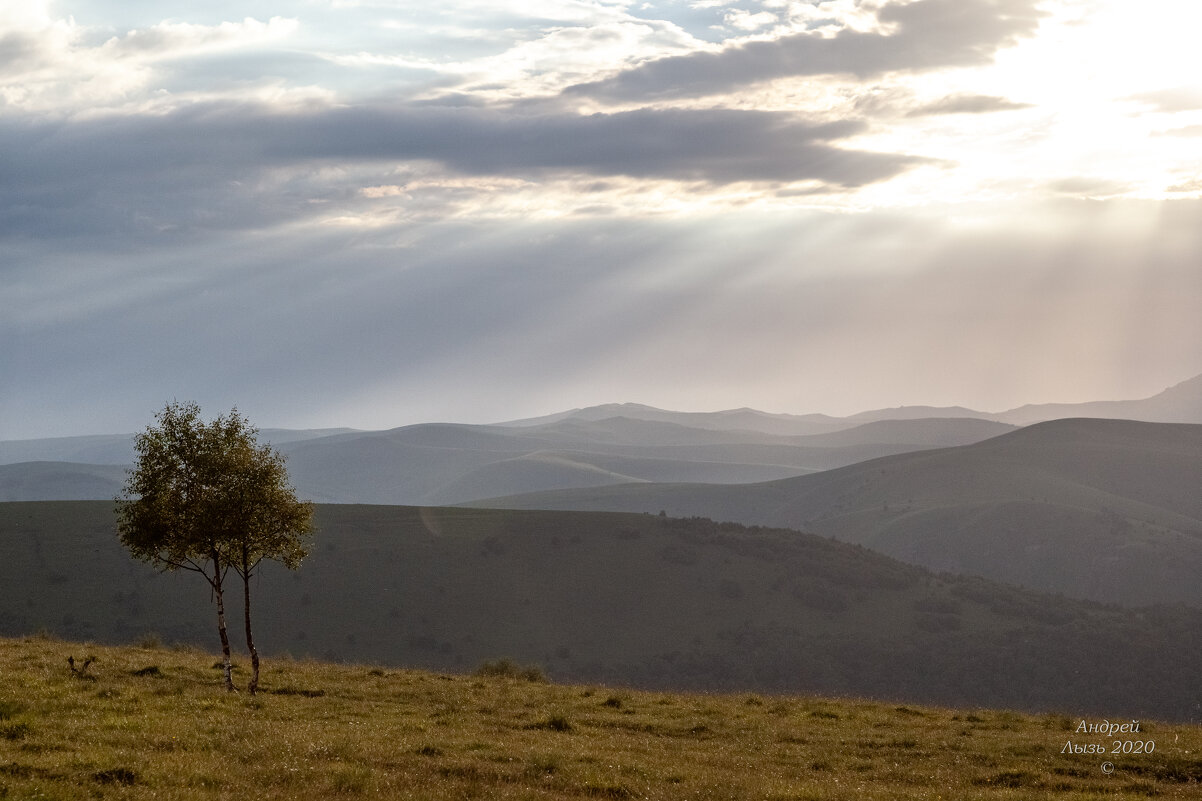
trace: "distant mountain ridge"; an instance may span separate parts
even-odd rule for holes
[[[454,504],[498,496],[635,483],[702,482],[712,484],[751,484],[835,469],[882,456],[977,442],[1051,415],[1090,414],[1152,420],[1202,423],[1202,379],[1200,375],[1144,400],[1029,406],[994,415],[958,407],[909,406],[863,412],[843,419],[819,414],[773,414],[745,408],[713,412],[674,412],[636,403],[608,404],[493,425],[438,423],[412,425],[384,431],[264,429],[260,434],[288,456],[290,473],[301,495],[321,503]],[[133,460],[132,434],[0,442],[0,500],[111,498],[119,489],[122,475],[99,466],[127,465]]]
[[[453,504],[497,495],[637,482],[691,481],[730,484],[773,480],[851,464],[871,457],[976,441],[1013,429],[1008,425],[986,421],[908,421],[872,424],[818,435],[786,436],[754,431],[692,428],[677,423],[620,417],[591,420],[570,417],[554,422],[515,427],[454,424],[423,424],[379,432],[349,431],[326,436],[273,436],[272,440],[287,457],[290,477],[302,496],[322,503]],[[117,495],[124,477],[121,467],[86,464],[70,465],[59,457],[52,472],[39,461],[0,466],[0,501],[106,499]],[[57,454],[69,447],[96,448],[90,437],[85,442],[51,442]],[[120,444],[108,439],[101,444],[115,453]]]
[[[347,428],[294,430],[290,429],[262,429],[260,438],[278,445],[333,436],[353,437],[440,426],[475,430],[538,429],[569,420],[592,422],[619,419],[669,423],[698,430],[757,432],[777,436],[803,436],[835,432],[871,422],[901,420],[975,418],[1019,426],[1066,417],[1092,417],[1163,422],[1202,423],[1202,373],[1145,399],[1075,403],[1029,404],[995,414],[962,407],[903,406],[865,411],[841,418],[823,414],[768,413],[747,407],[713,412],[677,412],[636,403],[610,403],[488,425],[440,423],[420,424],[382,431],[364,431]],[[130,464],[134,434],[110,434],[69,437],[0,441],[0,465],[32,461],[59,461],[98,464]]]
[[[1089,402],[1028,404],[1001,412],[987,412],[964,407],[904,406],[869,410],[842,417],[819,414],[794,414],[770,413],[747,408],[710,412],[676,412],[636,403],[606,404],[498,424],[504,426],[533,426],[569,419],[596,420],[615,417],[671,422],[692,427],[720,430],[745,430],[787,435],[817,434],[845,429],[868,422],[894,420],[974,418],[1022,426],[1049,420],[1076,417],[1090,417],[1158,422],[1202,423],[1202,373],[1144,399],[1093,401]]]
[[[619,403],[580,408],[545,416],[512,421],[498,424],[509,427],[536,427],[559,422],[569,419],[597,421],[613,418],[623,418],[672,423],[693,428],[724,431],[743,430],[786,436],[813,434],[836,430],[854,425],[841,418],[820,414],[801,415],[770,413],[744,407],[737,409],[712,412],[676,412],[636,403]]]
[[[1121,401],[1099,401],[1075,404],[1042,404],[1026,405],[994,416],[993,419],[1021,426],[1048,420],[1069,417],[1091,417],[1113,419],[1128,419],[1149,422],[1184,423],[1202,423],[1202,374],[1182,382],[1146,399]]]

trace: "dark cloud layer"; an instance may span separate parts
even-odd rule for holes
[[[427,108],[399,112],[363,109],[330,112],[298,123],[284,121],[284,130],[266,140],[266,155],[274,158],[395,160],[400,159],[434,159],[461,173],[481,175],[521,175],[548,172],[583,173],[593,175],[698,180],[721,184],[742,181],[815,179],[850,187],[892,177],[914,161],[907,157],[837,150],[827,143],[862,132],[862,125],[853,121],[810,125],[784,113],[728,110],[641,110],[616,114],[519,116],[488,110]]]
[[[785,77],[827,74],[848,74],[863,78],[891,71],[915,71],[987,63],[997,50],[1033,33],[1041,16],[1035,0],[922,0],[910,4],[888,3],[877,13],[881,22],[897,28],[888,35],[844,30],[829,39],[805,32],[769,41],[755,41],[714,53],[705,52],[659,59],[623,72],[611,78],[569,87],[565,93],[618,102],[707,95],[734,90],[740,86]]]
[[[28,156],[3,168],[0,177],[7,181],[74,179],[97,173],[168,177],[175,170],[200,166],[284,164],[299,161],[366,161],[435,160],[465,174],[494,175],[557,171],[650,178],[677,178],[724,183],[748,180],[795,180],[812,178],[842,185],[857,185],[890,177],[914,161],[906,157],[851,151],[832,152],[829,143],[861,133],[864,125],[850,121],[809,124],[787,113],[728,110],[641,110],[614,114],[525,116],[484,109],[432,107],[332,109],[286,114],[248,106],[193,107],[165,116],[126,117],[96,122],[0,128],[6,149]]]
[[[94,233],[132,230],[141,222],[159,230],[169,227],[248,228],[310,212],[313,193],[353,195],[357,186],[294,176],[291,184],[279,176],[280,169],[340,165],[388,165],[408,161],[434,161],[459,174],[534,177],[557,174],[687,180],[721,184],[745,181],[778,182],[813,180],[844,188],[886,180],[921,161],[909,156],[842,149],[835,144],[862,131],[864,124],[850,121],[813,124],[786,113],[727,110],[648,110],[584,116],[564,113],[531,115],[467,107],[360,107],[280,113],[257,106],[228,104],[191,107],[161,116],[127,116],[74,122],[0,123],[0,149],[17,157],[0,164],[0,233]],[[256,189],[258,177],[275,170],[267,201]]]

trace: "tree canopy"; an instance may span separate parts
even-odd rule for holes
[[[202,574],[213,590],[224,657],[226,687],[233,689],[224,608],[225,576],[232,567],[243,580],[246,636],[254,670],[249,688],[253,694],[258,682],[258,659],[250,624],[250,579],[263,560],[275,560],[294,570],[307,554],[307,541],[312,532],[312,503],[299,501],[289,483],[283,455],[257,442],[257,430],[235,409],[206,423],[196,403],[168,403],[153,425],[135,439],[137,463],[129,475],[117,508],[119,538],[133,556],[167,570],[185,569]]]

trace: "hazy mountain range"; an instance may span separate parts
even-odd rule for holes
[[[746,409],[707,413],[674,412],[636,404],[611,404],[494,425],[425,424],[372,432],[337,429],[298,431],[267,429],[261,434],[287,455],[291,475],[301,495],[322,503],[449,504],[537,491],[647,482],[755,483],[832,469],[878,457],[938,447],[969,444],[1006,432],[1013,425],[1066,416],[1118,417],[1153,421],[1202,423],[1202,379],[1201,375],[1145,400],[1030,406],[995,415],[961,408],[903,407],[866,412],[848,417],[772,414]],[[105,499],[118,494],[125,471],[112,468],[133,462],[132,434],[0,442],[0,500]]]
[[[421,424],[381,432],[263,432],[287,457],[290,474],[301,496],[320,502],[399,504],[455,504],[482,498],[542,490],[643,482],[752,483],[825,470],[880,456],[952,444],[973,443],[1013,428],[1004,424],[974,419],[890,421],[868,423],[822,434],[786,435],[750,430],[688,427],[675,422],[619,417],[592,419],[585,413],[535,425]],[[69,500],[110,499],[119,493],[132,452],[131,437],[86,437],[0,444],[0,500]],[[636,414],[646,407],[627,407]],[[82,456],[92,463],[74,461]]]
[[[840,418],[767,414],[748,409],[709,413],[677,413],[634,404],[607,405],[496,425],[423,424],[376,432],[344,430],[261,432],[288,456],[289,470],[301,496],[320,502],[442,506],[458,504],[506,508],[651,512],[797,529],[857,543],[927,568],[979,575],[1071,596],[1135,605],[1180,601],[1202,605],[1202,492],[1202,376],[1142,401],[1028,407],[993,416],[962,409],[905,407]],[[119,493],[131,452],[131,436],[101,436],[0,443],[0,501],[110,499]],[[1179,419],[1188,423],[1096,419],[1058,419],[1018,429],[1006,421],[1075,412]]]
[[[845,417],[834,417],[822,414],[791,415],[766,413],[747,408],[709,413],[690,413],[672,412],[635,404],[609,404],[503,424],[508,426],[537,425],[570,418],[596,420],[612,417],[627,417],[676,423],[690,427],[723,430],[750,430],[787,435],[813,434],[839,430],[874,421],[934,418],[971,418],[1020,425],[1068,417],[1091,417],[1162,422],[1202,423],[1202,374],[1145,399],[1075,403],[1030,404],[999,413],[984,412],[960,407],[905,406],[867,411]]]

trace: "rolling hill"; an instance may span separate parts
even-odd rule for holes
[[[463,671],[500,656],[541,665],[555,679],[670,688],[811,692],[966,705],[1140,715],[1182,720],[1197,718],[1202,651],[1202,612],[1181,607],[1130,611],[1033,593],[976,579],[934,574],[855,546],[800,533],[654,516],[337,505],[319,507],[316,548],[297,573],[268,569],[255,583],[257,641],[266,653],[310,654],[330,659]],[[213,645],[215,634],[208,588],[197,576],[160,574],[128,557],[116,540],[111,502],[0,503],[0,636],[44,630],[79,640],[128,643],[153,631],[166,640]]]
[[[325,503],[452,504],[480,498],[541,490],[586,487],[636,482],[694,481],[731,484],[767,481],[841,466],[878,456],[980,440],[1011,429],[1008,425],[980,420],[928,420],[873,423],[834,433],[808,436],[784,436],[754,431],[691,428],[676,423],[619,417],[591,420],[574,418],[521,427],[439,424],[422,424],[380,432],[346,432],[323,436],[299,436],[305,432],[262,432],[287,456],[290,475],[302,497]],[[0,500],[109,499],[118,494],[124,473],[111,465],[58,463],[53,472],[40,463],[0,465]],[[51,440],[43,450],[46,455],[69,453],[119,454],[118,443],[105,441],[103,451],[86,438],[74,444]],[[41,452],[30,442],[8,452],[31,455]]]
[[[125,468],[119,465],[99,464],[82,464],[66,462],[28,462],[0,466],[0,501],[83,500],[93,500],[116,497],[120,492],[125,480]]]
[[[18,440],[0,440],[0,466],[25,462],[46,461],[80,463],[96,465],[126,465],[134,461],[133,434],[114,434]],[[260,440],[279,445],[349,432],[353,429],[263,429],[260,433]]]
[[[695,484],[637,485],[535,494],[482,501],[480,505],[503,507],[654,512],[800,529],[864,545],[903,560],[937,570],[980,575],[1041,590],[1131,605],[1181,601],[1202,606],[1202,491],[1202,425],[1142,423],[1116,420],[1070,419],[1042,423],[971,445],[891,456],[807,476],[739,487]]]

